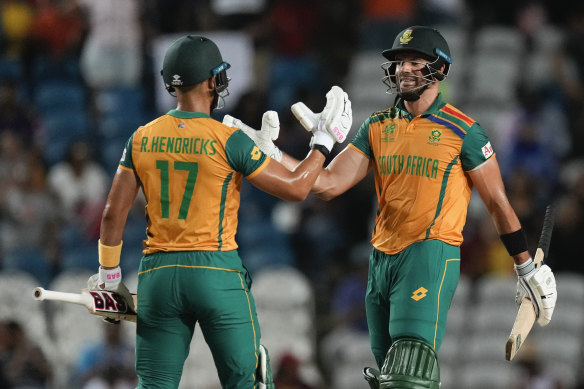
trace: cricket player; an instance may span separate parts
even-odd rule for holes
[[[389,94],[397,94],[393,105],[372,114],[360,127],[352,142],[321,172],[311,191],[326,201],[340,195],[361,181],[369,172],[373,171],[378,202],[378,209],[371,241],[373,247],[370,254],[366,308],[371,347],[379,369],[365,368],[363,373],[371,388],[439,388],[440,374],[436,354],[441,346],[449,308],[459,279],[462,233],[473,188],[479,193],[514,264],[518,279],[516,301],[518,305],[526,295],[531,299],[540,325],[546,325],[551,319],[557,296],[554,274],[547,265],[536,267],[528,250],[525,234],[507,198],[493,147],[481,126],[471,117],[444,101],[438,87],[448,74],[452,61],[448,44],[438,30],[423,26],[413,26],[399,33],[390,48],[381,53],[388,60],[382,65]],[[308,130],[318,123],[313,113],[300,102],[292,110]]]
[[[143,190],[146,200],[146,237],[138,277],[137,331],[135,361],[139,389],[178,389],[184,363],[187,357],[194,329],[197,322],[212,353],[222,387],[233,389],[274,388],[267,351],[260,343],[261,335],[251,288],[251,279],[237,252],[236,234],[241,185],[243,176],[260,189],[285,200],[300,201],[308,195],[332,146],[343,139],[350,128],[350,123],[340,130],[335,123],[341,114],[351,117],[350,102],[342,89],[335,87],[327,95],[327,105],[311,140],[311,152],[291,171],[278,161],[282,155],[265,155],[241,129],[229,127],[211,118],[209,113],[221,104],[228,91],[227,64],[214,42],[204,37],[188,35],[177,39],[166,51],[161,74],[168,91],[177,97],[176,108],[136,130],[127,142],[103,212],[98,248],[100,265],[97,272],[88,282],[90,289],[120,290],[122,277],[119,265],[123,231],[128,213],[139,190]],[[263,119],[263,133],[280,130],[276,112],[267,112]]]

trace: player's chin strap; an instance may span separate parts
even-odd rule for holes
[[[440,389],[440,373],[436,354],[432,347],[427,343],[421,340],[413,338],[402,338],[395,341],[388,351],[381,372],[371,368],[365,368],[363,374],[371,389],[388,389],[392,388],[411,389],[418,389],[422,388],[431,389]]]
[[[256,383],[253,389],[275,389],[275,385],[273,381],[273,377],[270,365],[270,360],[269,356],[268,351],[263,345],[259,345],[259,351],[258,364],[256,372]]]

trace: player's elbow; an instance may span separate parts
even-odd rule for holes
[[[294,202],[297,202],[304,201],[310,192],[310,187],[304,186],[295,186],[297,187],[292,187],[291,191],[287,193],[287,197],[286,200]]]
[[[316,186],[312,188],[312,194],[313,194],[317,197],[325,201],[329,201],[335,198],[342,193],[336,187],[332,186],[330,187]]]
[[[318,193],[314,194],[320,199],[325,201],[329,201],[335,198],[336,196],[328,194]]]
[[[103,209],[101,221],[102,225],[114,225],[120,223],[126,219],[127,213],[129,212],[116,206],[110,202],[108,202]]]

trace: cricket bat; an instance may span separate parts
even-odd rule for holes
[[[81,305],[87,308],[91,314],[103,317],[109,321],[115,321],[124,320],[133,322],[137,322],[136,306],[137,308],[137,295],[131,293],[129,297],[125,297],[121,294],[112,291],[100,290],[92,290],[82,289],[80,293],[71,293],[48,290],[38,287],[33,290],[33,299],[40,301],[50,300],[66,302]]]
[[[536,320],[536,314],[532,304],[529,298],[524,298],[521,303],[510,334],[505,347],[505,355],[507,361],[511,361],[517,353],[530,332]],[[534,260],[536,267],[540,267],[548,253],[554,221],[551,205],[547,206],[541,234]]]

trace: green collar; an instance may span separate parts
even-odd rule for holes
[[[421,115],[419,116],[426,116],[431,114],[435,114],[446,104],[442,98],[442,96],[441,92],[439,92],[435,100],[428,110]],[[397,108],[401,110],[401,111],[408,112],[409,113],[405,107],[404,101],[400,97],[397,104],[396,103]]]
[[[200,112],[190,112],[173,109],[174,110],[170,110],[167,114],[181,119],[206,118],[211,118],[208,114]]]

